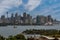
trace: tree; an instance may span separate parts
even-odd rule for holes
[[[24,35],[21,34],[17,34],[19,35],[15,36],[17,40],[26,40]]]

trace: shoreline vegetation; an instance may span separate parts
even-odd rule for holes
[[[52,37],[56,37],[60,38],[60,30],[52,29],[46,29],[48,30],[42,29],[39,30],[35,29],[31,30],[30,28],[30,30],[26,30],[21,33],[28,34],[38,34],[48,36]]]
[[[27,38],[23,35],[26,34],[38,34],[43,35],[49,37],[53,37],[52,38],[54,37],[54,39],[57,38],[57,39],[60,38],[60,30],[51,29],[47,30],[43,29],[38,30],[36,29],[31,29],[33,30],[29,29],[31,30],[26,30],[21,33],[23,34],[18,34],[14,36],[11,35],[7,38],[4,37],[0,35],[0,40],[27,40],[32,38],[29,38],[25,39]],[[44,39],[44,37],[42,36],[41,35],[40,40],[41,38]]]
[[[26,40],[25,36],[22,34],[18,34],[15,36],[10,36],[7,38],[4,37],[0,35],[0,40]]]

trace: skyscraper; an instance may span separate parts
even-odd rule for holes
[[[13,25],[14,21],[14,14],[12,13],[11,15],[11,19],[10,20]]]
[[[21,15],[18,15],[18,24],[21,24]]]
[[[51,22],[51,15],[48,15],[48,21]]]
[[[46,18],[46,24],[44,25],[52,25],[53,24],[53,20],[51,16],[52,15],[48,15]]]
[[[36,23],[39,24],[40,24],[40,18],[39,14],[36,18]]]
[[[16,24],[20,23],[18,21],[18,13],[16,13],[15,16],[15,24]]]
[[[32,24],[32,16],[29,15],[31,14],[27,14],[27,18],[28,24]]]
[[[6,22],[5,17],[5,15],[2,15],[1,17],[2,23],[5,23]]]
[[[27,16],[26,12],[24,12],[23,15],[24,18],[28,17]]]
[[[25,11],[23,14],[23,24],[26,24],[27,20],[27,15]]]
[[[36,20],[37,22],[36,18],[33,18],[32,20],[32,24],[36,24],[37,23]]]
[[[39,24],[43,24],[41,25],[45,24],[45,16],[40,15],[42,16],[38,15],[36,18],[36,23]]]

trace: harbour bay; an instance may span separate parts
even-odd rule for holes
[[[19,34],[28,29],[53,29],[60,30],[60,25],[47,26],[35,26],[37,25],[33,26],[35,25],[27,26],[17,26],[17,24],[15,29],[14,26],[7,26],[5,27],[1,26],[0,29],[0,35],[4,36],[5,37],[9,37],[7,36],[14,35],[12,36]]]

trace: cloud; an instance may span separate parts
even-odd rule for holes
[[[24,5],[26,10],[31,11],[36,8],[36,7],[40,5],[41,1],[42,0],[29,0],[27,4],[25,5]]]
[[[56,4],[54,5],[48,6],[43,9],[40,11],[38,11],[42,14],[49,14],[47,13],[53,14],[60,11],[59,7],[60,9],[60,4]]]
[[[46,15],[52,15],[53,19],[54,18],[60,19],[59,17],[60,15],[60,3],[57,3],[57,4],[49,6],[44,9],[43,8],[40,12],[39,10],[39,14]]]
[[[6,12],[10,10],[8,9],[11,9],[13,7],[17,7],[22,4],[22,0],[2,0],[0,3],[0,15],[4,14]]]

